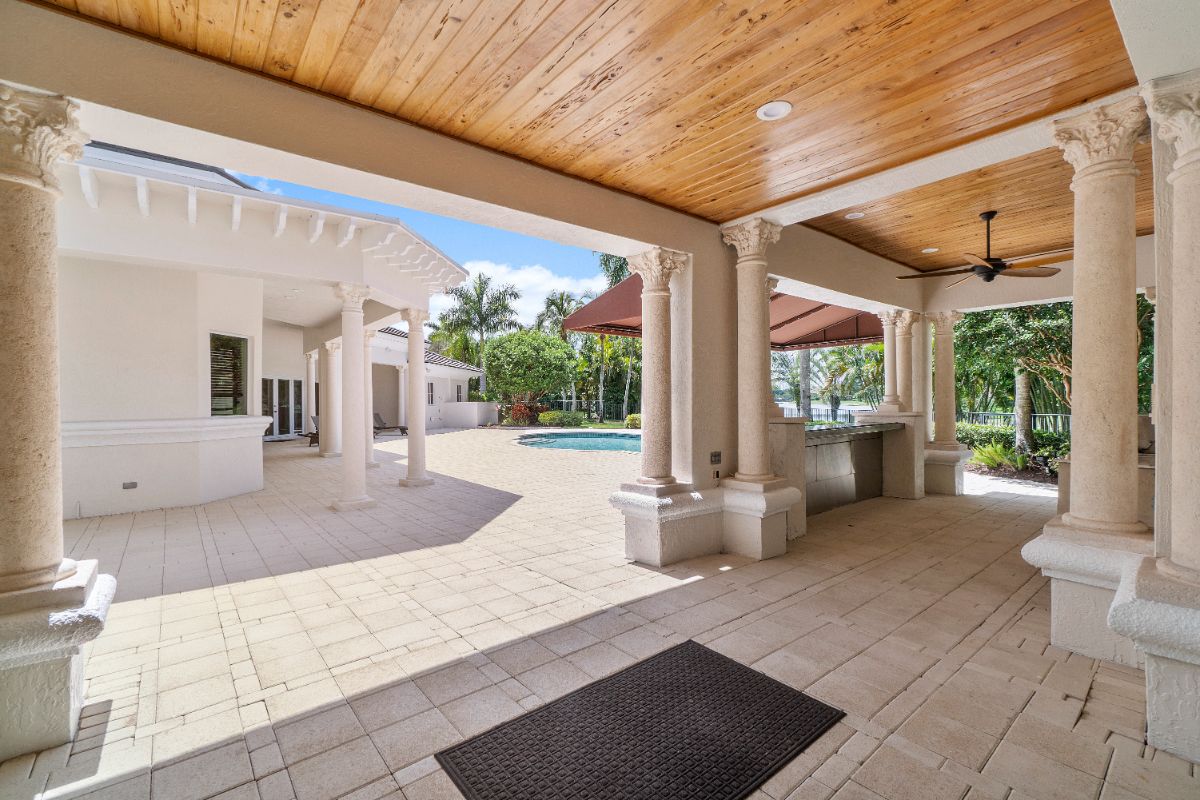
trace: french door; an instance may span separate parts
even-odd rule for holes
[[[303,381],[271,378],[263,378],[261,382],[263,415],[272,417],[272,421],[263,438],[273,438],[284,437],[303,432]]]

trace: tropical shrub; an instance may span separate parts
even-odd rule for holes
[[[546,407],[533,403],[519,401],[512,404],[508,414],[505,415],[507,420],[512,420],[505,423],[523,426],[529,426],[537,424],[540,413],[544,411]]]
[[[1013,449],[995,441],[985,445],[975,448],[972,461],[991,469],[997,469],[1005,467],[1016,469]]]
[[[642,424],[640,412],[627,415],[624,427],[627,429],[640,429]]]
[[[582,412],[552,410],[543,412],[538,415],[538,424],[553,427],[582,427],[587,416]]]
[[[550,392],[556,391],[569,384],[576,357],[570,345],[558,337],[534,330],[523,330],[498,336],[485,344],[487,387],[505,397],[531,404]],[[535,414],[530,421],[537,419]]]
[[[980,425],[970,423],[959,422],[956,427],[956,437],[959,442],[973,450],[982,448],[994,442],[1011,449],[1015,448],[1015,429],[1007,426]],[[1033,430],[1035,449],[1033,455],[1047,459],[1055,459],[1065,457],[1070,452],[1070,434],[1039,430]]]

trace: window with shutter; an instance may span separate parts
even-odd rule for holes
[[[210,376],[211,416],[244,415],[248,414],[247,373],[247,358],[248,340],[244,338],[219,334],[210,334]]]

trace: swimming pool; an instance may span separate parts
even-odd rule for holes
[[[627,433],[587,432],[574,432],[534,433],[520,436],[517,441],[523,445],[538,448],[563,449],[587,451],[609,451],[640,452],[640,434]]]

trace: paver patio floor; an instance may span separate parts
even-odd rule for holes
[[[119,599],[87,662],[88,702],[74,743],[0,765],[0,798],[71,797],[176,800],[459,798],[430,754],[689,637],[847,711],[846,718],[756,792],[755,800],[1064,799],[1200,798],[1200,772],[1191,764],[1144,745],[1143,673],[1100,663],[1049,646],[1048,582],[1020,558],[1019,549],[1055,513],[1052,493],[984,479],[971,480],[971,495],[910,501],[878,499],[810,518],[808,536],[793,542],[786,556],[761,563],[720,555],[657,570],[624,562],[621,517],[607,505],[607,494],[636,471],[636,454],[528,449],[515,444],[512,431],[476,430],[432,435],[428,441],[433,487],[400,489],[404,441],[380,442],[369,482],[378,507],[345,515],[326,510],[336,491],[341,464],[295,442],[267,445],[265,490],[207,506],[68,522],[69,556],[100,559],[102,570],[118,575]]]

